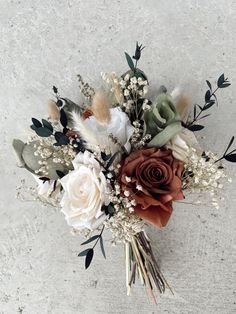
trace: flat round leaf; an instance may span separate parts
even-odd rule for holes
[[[52,135],[52,131],[47,128],[44,127],[40,127],[36,129],[35,132],[36,132],[38,136],[43,137],[48,137]]]
[[[48,121],[44,119],[42,119],[42,122],[44,127],[49,129],[49,130],[53,132],[53,128],[51,123]]]
[[[42,127],[42,123],[38,120],[34,118],[32,118],[32,123],[36,126],[34,127],[40,128],[38,127]]]

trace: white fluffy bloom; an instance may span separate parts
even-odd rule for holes
[[[183,128],[181,132],[173,137],[165,146],[167,148],[172,150],[172,153],[175,158],[179,160],[184,161],[186,160],[189,154],[190,148],[194,148],[199,155],[201,155],[202,151],[202,150],[193,132],[192,132],[185,128]]]
[[[111,134],[116,138],[117,138],[120,143],[128,150],[130,149],[129,139],[133,133],[134,129],[130,122],[129,118],[128,117],[121,109],[117,108],[113,108],[109,110],[111,114],[111,119],[109,123],[107,124],[102,124],[98,122],[94,116],[89,117],[88,119],[84,120],[85,125],[89,127],[95,134],[102,136],[107,136],[107,137]]]
[[[106,194],[107,188],[107,184],[106,179],[99,164],[95,159],[93,155],[87,151],[83,153],[79,153],[75,158],[73,162],[74,169],[60,180],[64,190],[64,194],[61,201],[62,211],[65,215],[68,225],[80,230],[86,228],[93,230],[97,228],[106,219],[106,215],[101,210],[103,204],[107,204],[107,198]]]

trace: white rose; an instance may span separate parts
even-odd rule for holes
[[[61,201],[62,211],[65,215],[68,225],[80,230],[87,228],[94,231],[107,217],[103,211],[101,211],[102,205],[108,203],[106,194],[107,184],[106,179],[99,164],[95,159],[93,155],[87,151],[83,153],[79,153],[75,158],[73,162],[74,169],[60,180],[64,190],[64,194]]]
[[[167,148],[172,150],[172,153],[175,158],[179,160],[184,161],[187,159],[189,152],[190,148],[192,148],[196,149],[197,154],[202,154],[202,150],[193,132],[192,132],[185,128],[183,128],[181,132],[173,137],[165,146]]]
[[[109,123],[104,125],[104,124],[99,123],[95,117],[91,116],[85,120],[84,121],[85,125],[89,127],[95,133],[99,136],[99,134],[103,136],[107,136],[108,138],[109,134],[111,134],[118,139],[118,140],[129,152],[130,148],[130,145],[129,140],[134,130],[133,126],[132,126],[128,117],[121,109],[117,108],[114,108],[110,109],[111,119]]]

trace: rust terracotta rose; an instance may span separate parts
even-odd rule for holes
[[[136,206],[134,206],[134,213],[136,215],[157,227],[162,227],[166,225],[172,212],[172,201],[183,199],[182,184],[181,177],[183,170],[183,163],[180,161],[174,158],[171,151],[166,149],[151,148],[149,149],[144,149],[131,153],[127,158],[122,161],[120,171],[119,180],[122,191],[129,191],[129,198],[136,200]]]

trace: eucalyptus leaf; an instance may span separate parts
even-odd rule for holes
[[[38,120],[34,118],[32,118],[32,122],[34,126],[35,124],[35,127],[40,128],[38,127],[42,127],[42,123]]]
[[[46,177],[39,177],[40,180],[45,181],[50,181],[50,178]]]
[[[93,236],[84,242],[80,244],[83,245],[84,245],[94,241],[100,237],[100,235],[95,235]]]
[[[18,139],[14,139],[12,143],[13,147],[17,157],[18,161],[18,165],[19,167],[23,167],[25,166],[25,162],[22,156],[23,151],[25,146],[25,143]]]
[[[53,128],[51,123],[48,121],[44,119],[42,119],[43,126],[48,129],[52,132],[53,132]]]
[[[209,102],[209,101],[211,97],[211,91],[209,90],[207,90],[205,94],[205,102]]]
[[[221,86],[224,82],[225,80],[224,73],[221,75],[220,76],[217,81],[217,85],[220,89],[221,87]]]
[[[130,68],[133,72],[135,71],[135,67],[132,59],[129,54],[125,52],[126,59],[128,64]]]
[[[43,137],[47,137],[51,136],[53,132],[47,128],[44,127],[40,127],[35,130],[35,131],[38,136]]]
[[[69,139],[64,133],[60,132],[55,132],[54,137],[55,135],[55,140],[57,141],[57,145],[54,146],[68,145],[67,144],[69,143]]]
[[[225,159],[230,162],[236,162],[236,154],[231,154],[224,156]]]
[[[210,82],[207,80],[206,81],[206,82],[210,90],[212,90],[212,86]]]
[[[90,248],[88,249],[86,249],[79,253],[78,255],[79,257],[86,256],[90,249],[91,251],[91,248]]]
[[[34,124],[29,127],[33,130],[36,131],[37,128]]]
[[[208,109],[214,105],[215,103],[215,101],[213,100],[211,101],[204,106],[202,110],[204,111]]]
[[[204,126],[197,124],[196,124],[189,126],[188,129],[193,132],[202,130],[204,127]]]
[[[222,84],[219,88],[225,88],[231,85],[231,83],[226,83]]]
[[[225,151],[224,155],[226,155],[226,154],[231,146],[232,146],[233,143],[235,138],[233,135]]]
[[[89,249],[89,251],[87,253],[85,260],[85,269],[87,269],[90,265],[92,261],[94,255],[94,251],[93,249]]]
[[[103,239],[104,238],[100,237],[100,245],[101,251],[105,259],[106,259],[106,256],[104,246]]]
[[[65,112],[62,108],[60,111],[60,121],[63,127],[66,127],[67,125],[67,117]]]

